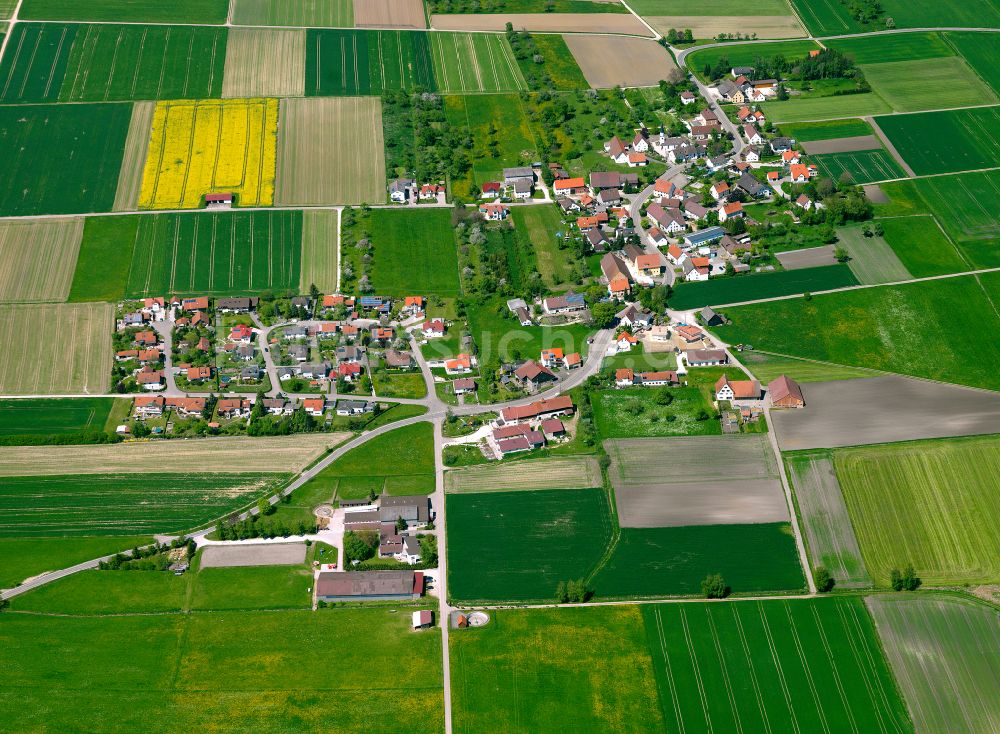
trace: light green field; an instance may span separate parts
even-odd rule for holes
[[[833,39],[826,41],[825,45],[852,57],[856,64],[880,64],[889,62],[908,61],[955,56],[955,49],[937,32],[901,32],[893,34],[884,34]]]
[[[891,568],[901,569],[911,562],[925,585],[992,583],[1000,580],[1000,546],[996,541],[996,477],[1000,472],[1000,436],[961,439],[946,439],[835,450],[834,463],[867,569],[878,585],[886,585]]]
[[[11,588],[28,578],[47,572],[69,567],[90,560],[152,542],[152,537],[133,537],[13,538],[0,538],[0,588]]]
[[[0,222],[0,302],[18,302],[65,301],[69,295],[84,229],[84,218],[21,220]]]
[[[862,93],[858,94],[800,99],[763,103],[762,108],[770,121],[775,124],[795,122],[815,121],[864,116],[892,112],[892,107],[875,93]]]
[[[963,59],[956,57],[948,57],[866,64],[861,67],[872,89],[897,111],[904,112],[994,103],[998,100],[992,89],[981,80]]]
[[[849,266],[861,284],[877,284],[910,280],[912,276],[886,241],[879,236],[864,237],[861,227],[842,227],[837,230],[838,246],[846,249],[850,257]]]
[[[867,598],[866,603],[873,617],[887,657],[907,703],[917,732],[1000,732],[1000,622],[996,608],[968,599],[928,596],[915,597],[884,594]]]
[[[509,44],[503,36],[491,34],[449,33],[432,33],[431,38],[431,53],[439,91],[446,93],[505,92],[527,89],[527,85],[517,63]]]
[[[299,288],[301,293],[308,293],[311,286],[315,285],[322,293],[330,293],[336,290],[338,279],[338,234],[339,212],[335,210],[305,210],[303,214],[302,250],[300,282]]]
[[[559,249],[556,233],[563,229],[559,210],[554,206],[535,206],[512,209],[512,217],[517,228],[519,236],[527,239],[533,247],[539,272],[547,285],[552,288],[572,281],[574,274],[573,261],[567,252]]]
[[[723,16],[786,15],[790,13],[790,8],[786,0],[766,0],[750,4],[737,0],[704,0],[695,6],[686,0],[637,0],[628,4],[640,15],[663,16]]]
[[[916,278],[966,271],[972,268],[941,228],[933,215],[878,219],[884,230],[883,237],[909,272]]]
[[[768,382],[782,375],[786,375],[799,382],[814,382],[852,379],[877,376],[878,372],[856,367],[850,367],[837,364],[818,362],[754,350],[740,354],[740,359],[746,367],[752,371],[755,377],[763,382]]]
[[[232,11],[232,22],[237,25],[350,28],[354,26],[353,0],[299,0],[292,2],[285,0],[234,0]]]
[[[885,150],[879,148],[874,150],[856,151],[812,155],[811,160],[818,165],[821,172],[838,182],[845,173],[850,176],[850,183],[863,184],[906,177],[904,171],[891,155]]]

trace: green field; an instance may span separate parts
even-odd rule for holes
[[[1000,657],[993,653],[1000,648],[1000,631],[996,608],[970,599],[924,596],[915,598],[890,595],[868,597],[867,602],[899,686],[907,702],[918,732],[949,731],[986,732],[1000,730]]]
[[[938,32],[883,34],[876,36],[830,39],[825,45],[852,57],[856,64],[875,64],[947,57],[955,55],[955,51]]]
[[[993,366],[1000,358],[1000,342],[954,339],[956,333],[1000,333],[1000,318],[974,277],[957,278],[867,289],[816,296],[811,300],[793,299],[727,309],[725,314],[734,323],[716,329],[721,338],[730,343],[748,343],[767,351],[992,389],[1000,389],[1000,378]]]
[[[818,121],[874,115],[892,112],[891,106],[875,93],[859,93],[856,94],[796,99],[763,103],[762,109],[773,124]]]
[[[377,95],[384,91],[422,89],[432,91],[437,90],[428,33],[408,31],[324,30],[310,29],[307,33],[306,47],[305,88],[306,96]]]
[[[478,347],[479,360],[481,364],[495,358],[507,361],[514,360],[517,353],[524,359],[537,359],[543,348],[563,348],[565,353],[580,352],[584,354],[587,348],[586,340],[592,331],[591,327],[581,324],[572,324],[554,327],[531,326],[523,327],[513,319],[503,300],[492,300],[468,309],[468,321],[470,329]]]
[[[11,730],[91,731],[95,732],[174,731],[216,728],[221,720],[230,731],[254,730],[284,733],[327,730],[361,731],[373,728],[431,733],[443,729],[441,639],[439,631],[410,632],[410,615],[382,609],[337,609],[318,612],[304,611],[199,613],[68,618],[6,613],[0,621],[0,663],[9,671],[0,687],[0,715]],[[317,641],[336,662],[334,667],[302,664],[317,655]]]
[[[970,267],[956,247],[947,237],[933,216],[912,216],[908,217],[878,219],[878,223],[883,227],[884,232],[883,237],[909,272],[916,278],[967,271]]]
[[[84,235],[69,296],[69,302],[116,301],[124,298],[138,226],[138,218],[134,216],[115,217],[90,217],[85,220]]]
[[[862,69],[873,90],[896,110],[903,112],[995,103],[998,99],[990,87],[977,76],[963,59],[956,57],[947,57],[905,61],[897,61],[863,65]]]
[[[562,36],[551,34],[541,34],[532,36],[535,43],[544,59],[542,69],[552,80],[554,88],[561,91],[570,90],[586,89],[590,86]],[[534,61],[530,59],[518,61],[522,66],[522,72],[526,64],[534,65]]]
[[[41,398],[37,399],[0,399],[0,444],[6,438],[18,436],[47,436],[104,431],[116,399],[112,398],[88,398],[68,399]]]
[[[54,102],[59,99],[60,91],[78,27],[52,24],[29,24],[19,23],[12,33],[0,67],[0,102]]]
[[[788,41],[769,42],[765,44],[729,44],[692,52],[686,59],[686,65],[703,79],[707,80],[704,74],[704,66],[715,66],[721,59],[727,59],[729,67],[752,65],[759,56],[770,58],[781,56],[788,59],[806,56],[810,51],[820,49],[817,43],[807,40],[791,40]],[[678,13],[678,15],[696,15],[691,8],[688,12]],[[733,15],[746,15],[745,7]],[[788,13],[784,12],[775,15],[783,15]]]
[[[209,522],[255,501],[258,497],[271,493],[286,482],[287,474],[215,474],[207,472],[192,472],[183,474],[100,474],[6,477],[0,489],[0,537],[123,535],[181,532]]]
[[[1000,62],[1000,40],[994,32],[968,32],[947,32],[943,34],[948,43],[955,48],[958,52],[978,74],[981,78],[991,85],[994,91],[1000,94],[1000,82],[994,72]]]
[[[906,175],[900,166],[888,152],[880,148],[875,150],[820,154],[809,157],[819,168],[822,173],[838,182],[845,173],[850,176],[850,182],[856,184],[864,184],[892,179],[902,178]]]
[[[50,571],[64,568],[151,542],[152,538],[147,536],[125,537],[19,538],[0,538],[0,589],[11,588],[28,578]]]
[[[24,0],[18,16],[22,20],[65,20],[119,22],[178,23],[201,24],[223,24],[226,20],[228,9],[228,0],[174,0],[168,3],[157,0],[88,0],[85,4],[72,0]]]
[[[867,122],[859,119],[842,119],[816,123],[791,123],[781,124],[780,133],[799,142],[807,142],[850,137],[874,135],[873,130]]]
[[[0,160],[4,161],[5,174],[0,182],[0,216],[20,216],[40,214],[62,214],[110,211],[114,200],[120,166],[131,114],[131,104],[82,104],[74,105],[0,106]]]
[[[908,732],[913,730],[879,643],[877,633],[861,598],[701,604],[643,605],[642,611],[667,731],[784,732],[854,731]]]
[[[834,0],[792,0],[793,6],[812,34],[819,36],[885,30],[885,18],[892,18],[896,28],[924,28],[947,27],[976,28],[1000,28],[1000,9],[993,0],[972,0],[957,4],[944,4],[930,0],[881,0],[879,5],[884,12],[876,21],[866,26],[861,24],[851,16],[847,4]]]
[[[425,421],[399,428],[374,438],[360,446],[351,450],[326,467],[298,490],[304,494],[345,499],[365,498],[372,492],[379,494],[383,492],[392,495],[431,494],[435,488],[435,473],[433,437],[433,426]]]
[[[676,16],[697,15],[701,16],[772,15],[785,15],[789,13],[789,7],[785,0],[767,0],[748,6],[738,0],[709,0],[693,7],[685,0],[638,0],[629,4],[639,15],[652,16]]]
[[[554,206],[533,206],[512,208],[511,216],[520,239],[531,243],[533,248],[538,270],[547,286],[553,288],[573,281],[576,275],[572,260],[565,251],[559,249],[557,235],[564,230],[559,210]]]
[[[683,283],[678,285],[670,301],[671,308],[684,310],[707,305],[744,302],[752,300],[839,288],[858,284],[857,279],[846,265],[833,265],[715,279],[702,283]]]
[[[237,610],[311,608],[312,600],[310,591],[313,583],[313,575],[306,566],[280,565],[282,566],[201,568],[192,581],[191,610]]]
[[[1000,154],[1000,107],[991,107],[880,117],[876,122],[917,175],[963,171],[994,167]],[[939,143],[943,140],[950,141],[946,146]]]
[[[787,523],[742,525],[712,525],[657,528],[623,528],[618,542],[611,556],[591,581],[595,593],[602,597],[647,597],[667,595],[696,595],[700,593],[700,583],[708,574],[721,573],[734,593],[802,590],[805,584],[790,527]]]
[[[234,25],[290,26],[295,27],[334,27],[349,28],[354,26],[353,0],[308,0],[304,2],[289,3],[285,0],[235,0],[232,11]]]
[[[912,280],[912,276],[887,242],[880,236],[864,237],[862,227],[852,226],[837,228],[838,247],[845,249],[850,259],[848,264],[860,282],[867,285]]]
[[[431,52],[438,89],[445,93],[476,93],[507,92],[527,89],[527,85],[505,36],[479,33],[443,33],[431,33]]]
[[[668,388],[673,400],[668,407],[657,404],[657,398],[660,388],[643,388],[599,391],[592,394],[595,427],[602,438],[660,437],[690,435],[721,435],[721,425],[717,419],[697,420],[698,413],[703,410],[709,415],[714,415],[714,407],[706,395],[697,387]]]
[[[926,585],[998,582],[1000,578],[1000,553],[993,521],[995,502],[996,475],[1000,470],[1000,438],[949,439],[863,447],[834,451],[834,463],[867,569],[878,584],[887,585],[890,570],[912,564]]]
[[[297,211],[231,212],[153,214],[132,218],[135,228],[133,253],[125,293],[134,297],[181,293],[210,293],[214,295],[245,294],[267,290],[294,291],[299,287],[302,246],[302,213]]]
[[[491,624],[477,630],[454,630],[449,637],[452,676],[453,720],[455,734],[543,732],[566,732],[568,727],[577,732],[661,732],[665,725],[658,706],[656,684],[640,611],[635,605],[606,607],[521,610],[490,610]]]
[[[786,375],[799,382],[813,382],[852,379],[877,376],[879,373],[863,369],[812,361],[758,351],[754,350],[740,354],[740,361],[760,380],[766,383],[782,375]]]
[[[412,208],[403,210],[373,210],[366,224],[373,247],[372,283],[376,292],[390,296],[425,295],[457,296],[459,292],[458,258],[449,210],[441,208]],[[418,248],[414,248],[414,242],[420,243]]]
[[[554,598],[557,583],[586,577],[599,561],[612,536],[613,526],[605,490],[597,488],[447,494],[449,595],[452,599],[469,601],[546,600]]]

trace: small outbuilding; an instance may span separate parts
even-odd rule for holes
[[[433,626],[433,611],[429,610],[421,610],[412,612],[412,628],[415,630],[429,628]]]

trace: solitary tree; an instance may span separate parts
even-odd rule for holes
[[[725,598],[729,594],[731,590],[726,584],[721,574],[711,574],[704,579],[701,583],[702,592],[705,597],[711,599],[718,599]]]
[[[823,566],[819,566],[814,569],[814,578],[817,590],[821,593],[825,593],[831,591],[835,585],[835,581],[827,569]]]

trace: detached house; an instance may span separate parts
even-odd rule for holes
[[[763,393],[759,381],[753,380],[730,380],[724,373],[715,384],[715,395],[717,401],[727,401],[738,407],[762,407]]]
[[[603,274],[608,282],[607,286],[609,294],[614,299],[622,299],[631,292],[633,282],[626,265],[613,253],[608,253],[602,257],[600,262]]]

